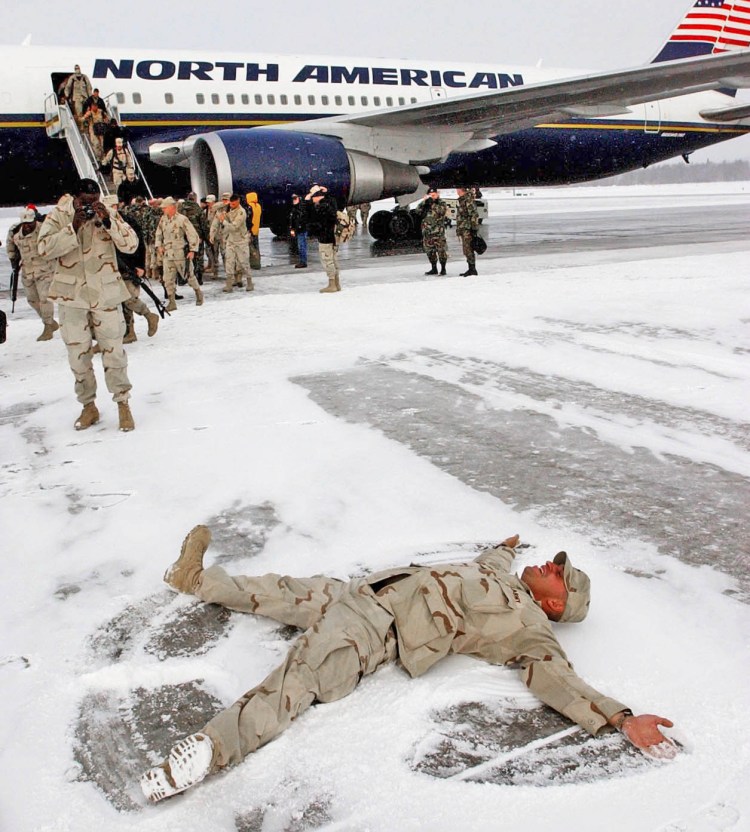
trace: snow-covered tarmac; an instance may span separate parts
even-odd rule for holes
[[[480,262],[480,278],[424,278],[425,257],[406,254],[351,262],[341,294],[321,297],[322,274],[264,270],[253,294],[222,295],[220,282],[210,283],[202,309],[186,298],[151,340],[138,320],[139,341],[128,348],[136,431],[122,435],[99,367],[101,423],[81,434],[71,428],[78,411],[62,342],[36,343],[41,324],[21,298],[0,357],[0,508],[5,586],[0,614],[0,829],[14,832],[363,830],[574,830],[578,832],[695,832],[750,829],[749,561],[748,508],[750,498],[748,237],[670,247],[586,248],[585,227],[580,251],[508,257],[491,250]],[[241,765],[158,807],[144,806],[135,780],[141,768],[263,677],[279,660],[294,634],[269,621],[222,613],[168,592],[160,580],[188,528],[203,521],[216,532],[209,557],[235,572],[352,575],[416,559],[472,556],[470,541],[497,540],[517,531],[526,543],[518,568],[564,550],[593,577],[593,609],[583,624],[557,626],[560,639],[583,679],[639,710],[674,719],[691,749],[666,766],[626,754],[617,737],[518,754],[518,746],[559,730],[512,672],[454,656],[415,681],[393,666],[367,678],[348,699],[311,709],[282,736]],[[579,189],[536,196],[490,195],[492,239],[501,245],[508,217],[535,209],[565,224],[623,209],[621,189]],[[707,226],[729,209],[750,219],[750,185],[633,192],[628,211],[660,210],[665,229],[687,202],[701,206]],[[496,724],[523,722],[529,717],[528,733],[508,750]],[[452,273],[460,258],[453,239]]]

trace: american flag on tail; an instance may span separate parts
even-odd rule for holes
[[[719,53],[747,48],[750,46],[750,0],[743,2],[724,2],[724,0],[697,0],[694,6],[686,15],[670,38],[670,43],[696,43],[711,44],[713,53]]]

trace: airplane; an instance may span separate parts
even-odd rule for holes
[[[691,152],[750,132],[750,105],[735,100],[736,90],[750,86],[750,0],[698,0],[692,4],[655,58],[644,66],[619,71],[591,73],[529,67],[406,60],[259,55],[100,48],[0,47],[0,204],[43,203],[64,194],[77,174],[70,148],[55,129],[60,109],[55,92],[77,63],[127,127],[129,142],[154,193],[177,195],[256,191],[264,208],[264,221],[276,234],[286,230],[291,193],[305,193],[312,182],[325,183],[341,205],[391,198],[404,206],[426,194],[427,186],[454,187],[463,183],[489,187],[559,185],[600,179]]]

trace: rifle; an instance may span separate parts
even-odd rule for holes
[[[164,319],[165,314],[171,316],[164,305],[155,294],[145,279],[139,277],[133,273],[128,273],[127,275],[123,275],[125,279],[131,282],[138,287],[143,289],[146,293],[153,301],[161,318]]]
[[[17,299],[19,276],[21,266],[20,261],[16,261],[12,268],[10,286],[10,294],[12,305],[12,313],[14,313],[15,307],[15,303]]]

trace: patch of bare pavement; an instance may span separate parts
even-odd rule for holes
[[[488,362],[430,353],[428,360],[461,368],[456,382],[431,377],[426,366],[420,373],[398,368],[399,362],[408,363],[407,356],[361,365],[346,371],[294,378],[321,408],[340,419],[373,427],[471,487],[489,493],[520,510],[535,509],[551,523],[562,520],[574,528],[619,543],[635,537],[655,544],[660,552],[692,565],[710,565],[736,578],[738,598],[750,601],[750,523],[746,506],[750,505],[750,483],[742,475],[673,454],[656,455],[642,446],[626,449],[607,442],[588,428],[561,426],[551,415],[534,410],[534,401],[540,402],[540,411],[549,410],[549,400],[571,402],[607,413],[635,415],[669,427],[689,425],[695,431],[714,434],[747,444],[746,428],[708,413],[699,413],[557,377],[548,377]],[[523,394],[525,406],[505,409],[464,388],[465,381]]]

